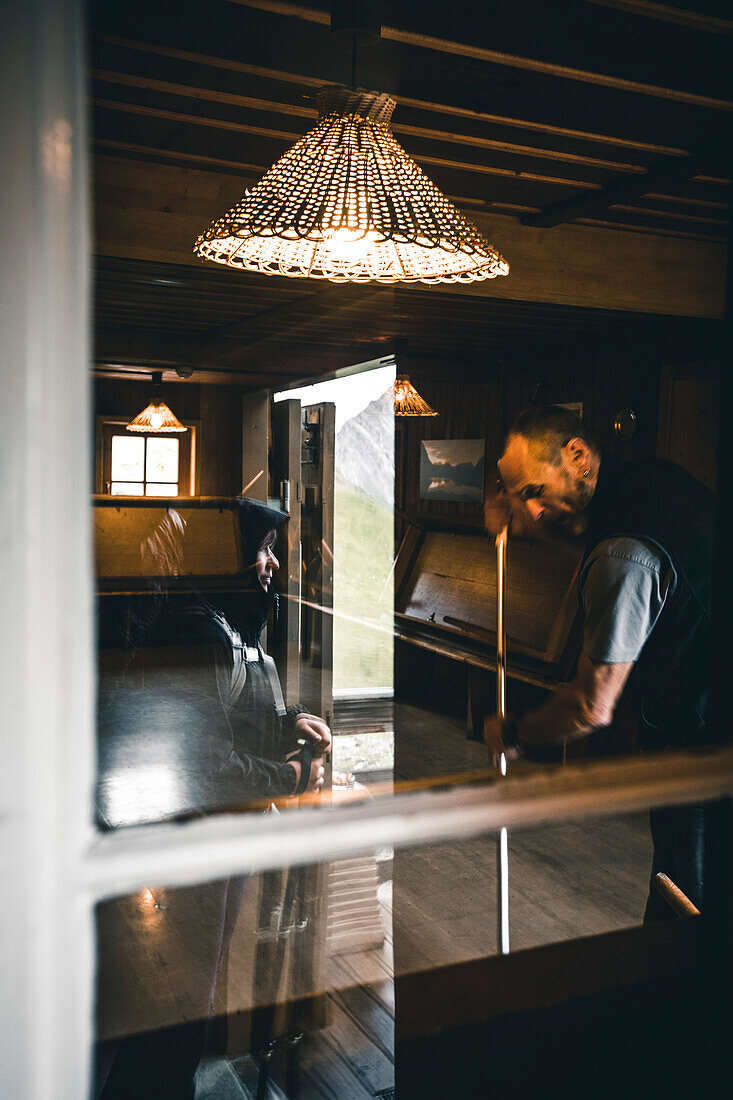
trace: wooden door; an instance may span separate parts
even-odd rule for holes
[[[302,568],[301,651],[301,702],[312,712],[322,715],[330,726],[333,712],[333,576],[335,405],[329,401],[305,407],[302,411],[301,481],[302,485],[301,520]]]
[[[301,406],[299,400],[287,400],[273,405],[271,456],[272,490],[274,495],[280,498],[281,507],[291,516],[285,532],[278,540],[277,552],[280,562],[278,585],[280,593],[278,618],[275,624],[270,649],[278,667],[286,706],[300,704],[301,545]]]

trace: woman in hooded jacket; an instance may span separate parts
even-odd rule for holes
[[[172,509],[140,547],[147,574],[148,595],[130,602],[120,622],[123,645],[101,650],[99,703],[100,779],[98,802],[102,827],[126,823],[114,817],[105,771],[128,766],[132,775],[159,774],[175,780],[177,795],[170,807],[172,817],[179,818],[252,804],[262,809],[270,802],[323,787],[323,757],[330,749],[331,733],[323,720],[296,707],[285,710],[274,664],[263,652],[260,637],[275,598],[273,580],[279,566],[275,553],[276,534],[288,515],[259,502],[240,497],[232,503],[243,568],[239,590],[215,602],[191,585],[185,569],[186,523]],[[195,1074],[211,1024],[216,990],[244,894],[246,875],[223,881],[165,891],[164,918],[177,935],[157,939],[154,952],[143,940],[150,932],[144,920],[132,927],[130,943],[101,944],[100,990],[115,982],[105,976],[105,959],[128,957],[144,983],[149,998],[146,1032],[127,1036],[118,1046],[99,1099],[193,1100]],[[174,991],[175,1011],[161,990],[161,977],[181,972],[180,939],[189,955],[182,989]],[[161,817],[160,804],[154,808],[155,820]]]

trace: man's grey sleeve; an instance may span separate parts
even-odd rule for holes
[[[581,599],[585,615],[583,651],[590,660],[597,663],[617,663],[636,662],[659,616],[674,578],[672,567],[665,555],[652,544],[629,538],[612,538],[602,542],[592,551],[581,575]]]

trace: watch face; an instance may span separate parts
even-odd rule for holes
[[[627,440],[632,438],[636,430],[637,422],[637,418],[635,413],[631,408],[625,407],[617,411],[614,419],[613,430],[617,438]]]

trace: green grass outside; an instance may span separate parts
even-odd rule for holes
[[[393,687],[393,589],[390,573],[393,561],[393,512],[346,481],[337,474],[335,481],[334,552],[334,689]],[[343,619],[341,615],[356,618],[358,623]],[[384,628],[379,631],[368,624]]]

